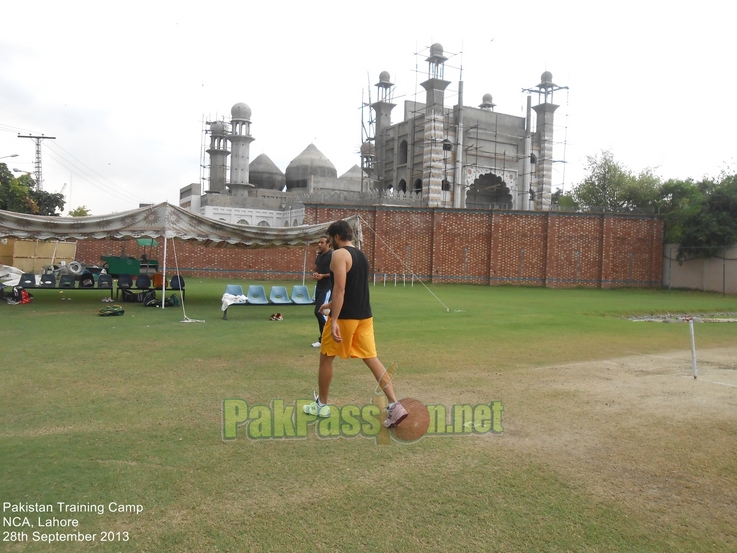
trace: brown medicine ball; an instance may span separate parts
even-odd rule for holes
[[[402,441],[414,441],[420,439],[428,430],[430,422],[430,417],[428,409],[421,401],[411,398],[406,398],[399,401],[408,413],[407,417],[395,427],[391,429],[395,438]]]

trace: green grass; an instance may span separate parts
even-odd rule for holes
[[[625,318],[636,313],[737,312],[737,298],[705,293],[634,290],[561,290],[453,285],[432,286],[440,302],[422,287],[371,287],[379,356],[386,363],[400,361],[396,384],[399,395],[445,404],[504,401],[505,433],[496,435],[425,438],[412,444],[381,446],[366,438],[323,440],[311,432],[305,440],[249,440],[244,433],[229,443],[221,439],[221,403],[225,398],[242,398],[252,406],[283,397],[288,404],[311,395],[317,380],[316,322],[310,306],[252,306],[231,308],[224,322],[218,305],[226,280],[188,278],[186,315],[207,322],[183,324],[181,308],[155,309],[127,303],[124,317],[97,317],[103,292],[71,292],[72,301],[60,301],[58,291],[37,290],[32,305],[0,305],[1,379],[0,408],[0,502],[22,503],[141,504],[143,514],[76,514],[81,532],[128,531],[130,540],[96,548],[113,551],[656,551],[731,551],[737,543],[728,515],[693,511],[686,521],[665,495],[660,510],[647,508],[626,496],[602,493],[593,485],[603,474],[584,462],[575,476],[532,434],[533,420],[551,424],[551,435],[567,437],[552,417],[565,401],[605,446],[617,436],[585,419],[598,417],[586,398],[570,392],[535,387],[542,366],[689,349],[688,325],[633,323]],[[704,435],[699,463],[712,466],[703,475],[733,499],[737,485],[733,455],[713,444],[735,442],[733,425],[713,425]],[[330,397],[337,404],[369,404],[375,386],[361,361],[338,361]],[[645,425],[668,430],[669,441],[660,448],[663,463],[688,463],[690,444],[680,442],[684,420],[650,420]],[[698,348],[735,347],[737,325],[698,325]],[[77,551],[94,548],[83,544],[1,544],[6,551]],[[652,446],[632,436],[627,451],[634,453]],[[655,461],[637,468],[658,478]],[[284,313],[284,322],[267,320],[276,311]]]

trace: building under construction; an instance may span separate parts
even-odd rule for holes
[[[370,104],[372,118],[365,127],[368,131],[361,150],[362,168],[371,177],[367,188],[377,188],[401,198],[411,195],[419,196],[421,205],[428,207],[487,209],[496,207],[519,210],[549,210],[552,182],[554,115],[558,106],[553,103],[553,93],[563,88],[553,84],[551,72],[544,72],[538,85],[527,90],[527,109],[524,117],[496,113],[492,95],[486,93],[477,107],[464,106],[463,81],[458,82],[458,101],[454,107],[445,107],[445,92],[451,82],[444,79],[446,58],[442,46],[438,43],[431,45],[427,59],[427,78],[421,84],[425,91],[425,102],[405,101],[402,122],[391,124],[393,86],[388,72],[382,72],[376,85],[378,100]],[[537,96],[537,104],[533,106],[533,96]]]
[[[446,90],[451,82],[445,79],[445,57],[442,45],[431,45],[427,59],[427,78],[421,84],[425,92],[425,102],[405,100],[402,122],[391,124],[394,88],[389,72],[381,72],[377,85],[377,101],[364,104],[369,116],[363,123],[364,139],[360,149],[360,163],[339,178],[332,162],[311,143],[283,172],[263,153],[250,162],[251,126],[251,108],[242,102],[231,108],[231,121],[208,122],[205,132],[210,146],[202,153],[208,155],[209,187],[203,191],[204,182],[190,185],[180,190],[180,205],[203,215],[228,222],[264,226],[291,226],[303,224],[305,204],[403,205],[468,209],[501,209],[546,211],[550,208],[553,160],[554,114],[558,106],[552,102],[554,93],[562,88],[553,83],[551,73],[546,71],[537,86],[526,90],[527,108],[525,117],[496,113],[492,95],[486,93],[477,107],[464,106],[462,81],[458,82],[457,105],[445,107]]]

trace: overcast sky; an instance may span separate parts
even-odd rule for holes
[[[179,188],[208,175],[200,172],[203,120],[229,119],[232,105],[245,101],[252,110],[251,159],[265,152],[282,170],[312,142],[333,162],[340,176],[360,161],[362,102],[367,102],[381,71],[388,71],[396,85],[393,123],[401,118],[404,99],[424,99],[419,84],[427,77],[427,48],[438,41],[446,51],[447,106],[455,105],[461,66],[465,105],[477,106],[485,93],[492,93],[498,112],[522,116],[526,97],[520,90],[538,85],[543,70],[552,71],[554,83],[570,89],[557,92],[556,160],[553,186],[569,189],[584,176],[586,157],[608,148],[621,163],[637,172],[651,166],[661,178],[698,178],[735,170],[735,114],[731,93],[737,91],[733,29],[737,8],[730,2],[658,2],[560,2],[431,1],[413,2],[217,2],[89,2],[73,1],[2,2],[0,42],[0,157],[11,168],[34,172],[35,144],[17,133],[57,137],[43,141],[44,190],[71,194],[67,207],[87,206],[97,215],[137,208],[139,203],[168,201],[177,205]]]

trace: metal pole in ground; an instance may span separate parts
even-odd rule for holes
[[[692,366],[693,378],[697,380],[697,364],[696,359],[695,336],[692,316],[687,318],[689,324],[691,341],[692,361]]]
[[[305,284],[306,268],[306,261],[308,245],[309,244],[305,243],[304,257],[303,262],[303,271],[302,286],[306,285]]]
[[[727,250],[725,247],[723,257],[723,292],[722,296],[725,297],[726,293],[726,260]]]

